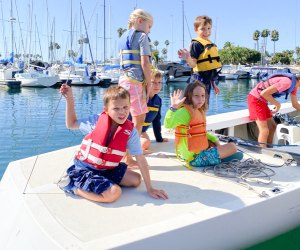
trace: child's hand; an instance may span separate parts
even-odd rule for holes
[[[153,197],[153,198],[160,199],[168,199],[168,197],[167,193],[163,190],[159,190],[152,188],[149,190],[148,191],[149,195]]]
[[[281,106],[282,105],[278,102],[275,106],[276,107],[273,107],[271,111],[272,113],[276,113],[280,110]]]
[[[214,92],[217,96],[218,95],[220,94],[220,90],[218,86],[214,84]]]
[[[190,56],[190,54],[188,50],[186,49],[180,49],[179,48],[178,53],[179,58],[184,58],[182,59],[187,60]]]
[[[172,107],[176,109],[180,107],[183,103],[185,101],[186,97],[182,97],[184,98],[180,99],[181,98],[182,90],[178,90],[180,89],[176,90],[172,93],[170,93],[171,104],[171,108]]]
[[[59,90],[59,91],[66,99],[73,98],[73,95],[72,90],[70,86],[66,84],[62,84]]]

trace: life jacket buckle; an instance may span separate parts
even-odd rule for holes
[[[99,158],[98,158],[95,163],[98,165],[101,165],[103,162],[103,160]]]

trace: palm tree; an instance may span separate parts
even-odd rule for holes
[[[297,55],[297,60],[299,60],[300,56],[300,47],[296,47],[295,49],[296,57]]]
[[[258,51],[259,49],[259,44],[258,43],[260,35],[260,31],[256,30],[253,34],[253,40],[256,41],[256,47]]]
[[[270,31],[268,29],[264,29],[263,31],[262,29],[261,36],[264,40],[264,55],[266,52],[267,38],[270,34]]]
[[[161,51],[164,56],[165,60],[166,60],[167,49],[165,48],[163,48],[162,51]]]
[[[275,56],[275,41],[276,43],[279,39],[279,32],[276,30],[272,30],[271,35],[271,41],[273,41],[274,43],[274,54]]]
[[[170,44],[168,40],[165,41],[166,49],[167,51],[168,49],[168,45]],[[166,62],[167,60],[167,53],[166,55]]]
[[[153,42],[154,47],[155,45],[156,51],[157,49],[157,45],[158,47],[159,43],[157,40]]]
[[[123,33],[127,31],[127,29],[120,28],[117,30],[118,35],[119,39],[123,34]]]

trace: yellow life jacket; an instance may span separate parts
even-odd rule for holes
[[[176,149],[179,144],[182,137],[183,138],[187,138],[188,150],[191,152],[199,153],[200,151],[205,150],[209,147],[208,141],[206,133],[206,118],[204,114],[198,110],[194,110],[194,109],[187,105],[183,105],[188,111],[190,115],[191,119],[188,125],[181,125],[176,127],[175,132],[175,141]]]
[[[199,37],[192,39],[192,41],[196,41],[203,45],[204,47],[204,51],[199,56],[197,60],[197,66],[193,68],[193,72],[200,72],[207,71],[220,68],[222,67],[222,64],[221,64],[217,46],[210,41]]]

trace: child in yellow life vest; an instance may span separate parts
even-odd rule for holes
[[[219,164],[222,159],[230,156],[236,153],[237,150],[235,145],[231,143],[220,145],[216,136],[206,132],[206,117],[205,113],[207,109],[207,93],[204,85],[200,82],[195,80],[195,82],[188,84],[184,92],[184,97],[181,98],[182,91],[178,90],[170,94],[171,102],[171,107],[167,112],[164,121],[164,126],[167,128],[175,128],[175,140],[177,156],[186,161],[187,166],[202,167]],[[210,147],[211,143],[209,141],[216,145],[215,147]]]
[[[218,72],[222,66],[218,53],[218,49],[216,45],[209,40],[211,34],[212,24],[212,19],[207,16],[197,16],[194,22],[194,30],[198,37],[192,39],[190,46],[190,50],[184,49],[180,49],[178,52],[179,58],[185,59],[189,66],[193,68],[193,73],[191,77],[191,83],[195,80],[202,81],[204,84],[208,93],[208,99],[209,97],[211,88],[215,89],[214,90],[215,94],[219,94],[220,90],[215,83],[215,80],[218,76]],[[209,98],[207,101],[209,102]]]

